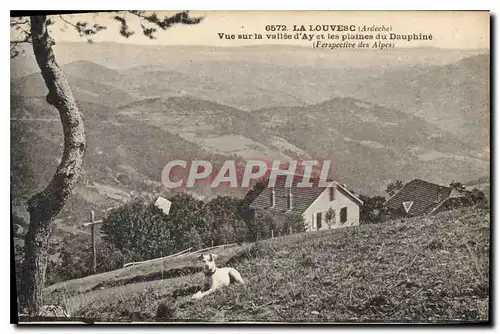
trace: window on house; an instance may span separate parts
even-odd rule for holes
[[[329,195],[330,201],[336,200],[335,199],[335,189],[334,187],[330,187],[329,190]]]
[[[340,211],[340,222],[343,223],[347,222],[347,207],[343,207]]]
[[[316,216],[317,226],[318,231],[321,227],[322,223],[322,213],[320,212],[318,212]]]
[[[402,203],[403,207],[405,211],[405,213],[408,213],[413,204],[413,201],[406,201]]]

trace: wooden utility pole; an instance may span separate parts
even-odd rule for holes
[[[92,270],[93,274],[96,274],[96,243],[95,238],[96,240],[95,229],[95,225],[99,223],[102,223],[102,220],[95,221],[95,215],[93,210],[91,210],[90,213],[90,222],[85,223],[81,224],[85,227],[90,225],[91,229],[91,234],[92,254]]]

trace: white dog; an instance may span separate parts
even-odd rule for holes
[[[217,256],[214,254],[203,254],[198,258],[204,262],[204,267],[203,271],[205,275],[205,287],[204,291],[199,291],[191,297],[194,299],[200,299],[207,295],[213,293],[216,289],[227,286],[233,281],[240,284],[245,284],[240,274],[236,269],[228,267],[218,269],[214,261]]]

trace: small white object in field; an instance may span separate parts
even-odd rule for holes
[[[315,315],[319,315],[320,313],[318,311],[314,310],[310,312],[312,313],[311,314]]]

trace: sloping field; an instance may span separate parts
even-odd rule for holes
[[[202,287],[203,274],[195,273],[197,264],[194,256],[154,265],[148,264],[58,284],[46,289],[48,303],[63,303],[72,315],[93,318],[97,320],[155,321],[158,305],[163,304],[162,321],[211,321],[332,322],[475,322],[488,320],[489,294],[489,254],[490,222],[489,212],[474,209],[447,212],[431,217],[389,222],[382,224],[347,228],[339,230],[294,235],[223,250],[218,264],[229,264],[239,270],[247,283],[243,286],[233,285],[199,301],[190,300],[190,296]],[[161,280],[161,272],[170,278]]]
[[[202,267],[197,259],[200,253],[187,255],[182,257],[166,259],[132,266],[100,274],[85,277],[64,282],[57,283],[46,288],[44,292],[48,299],[55,296],[63,298],[77,297],[77,300],[80,295],[93,291],[98,291],[103,294],[102,290],[113,287],[122,287],[134,283],[161,280],[183,276],[201,271]],[[224,263],[249,246],[236,246],[217,251],[220,263]],[[107,289],[104,294],[108,292]]]

